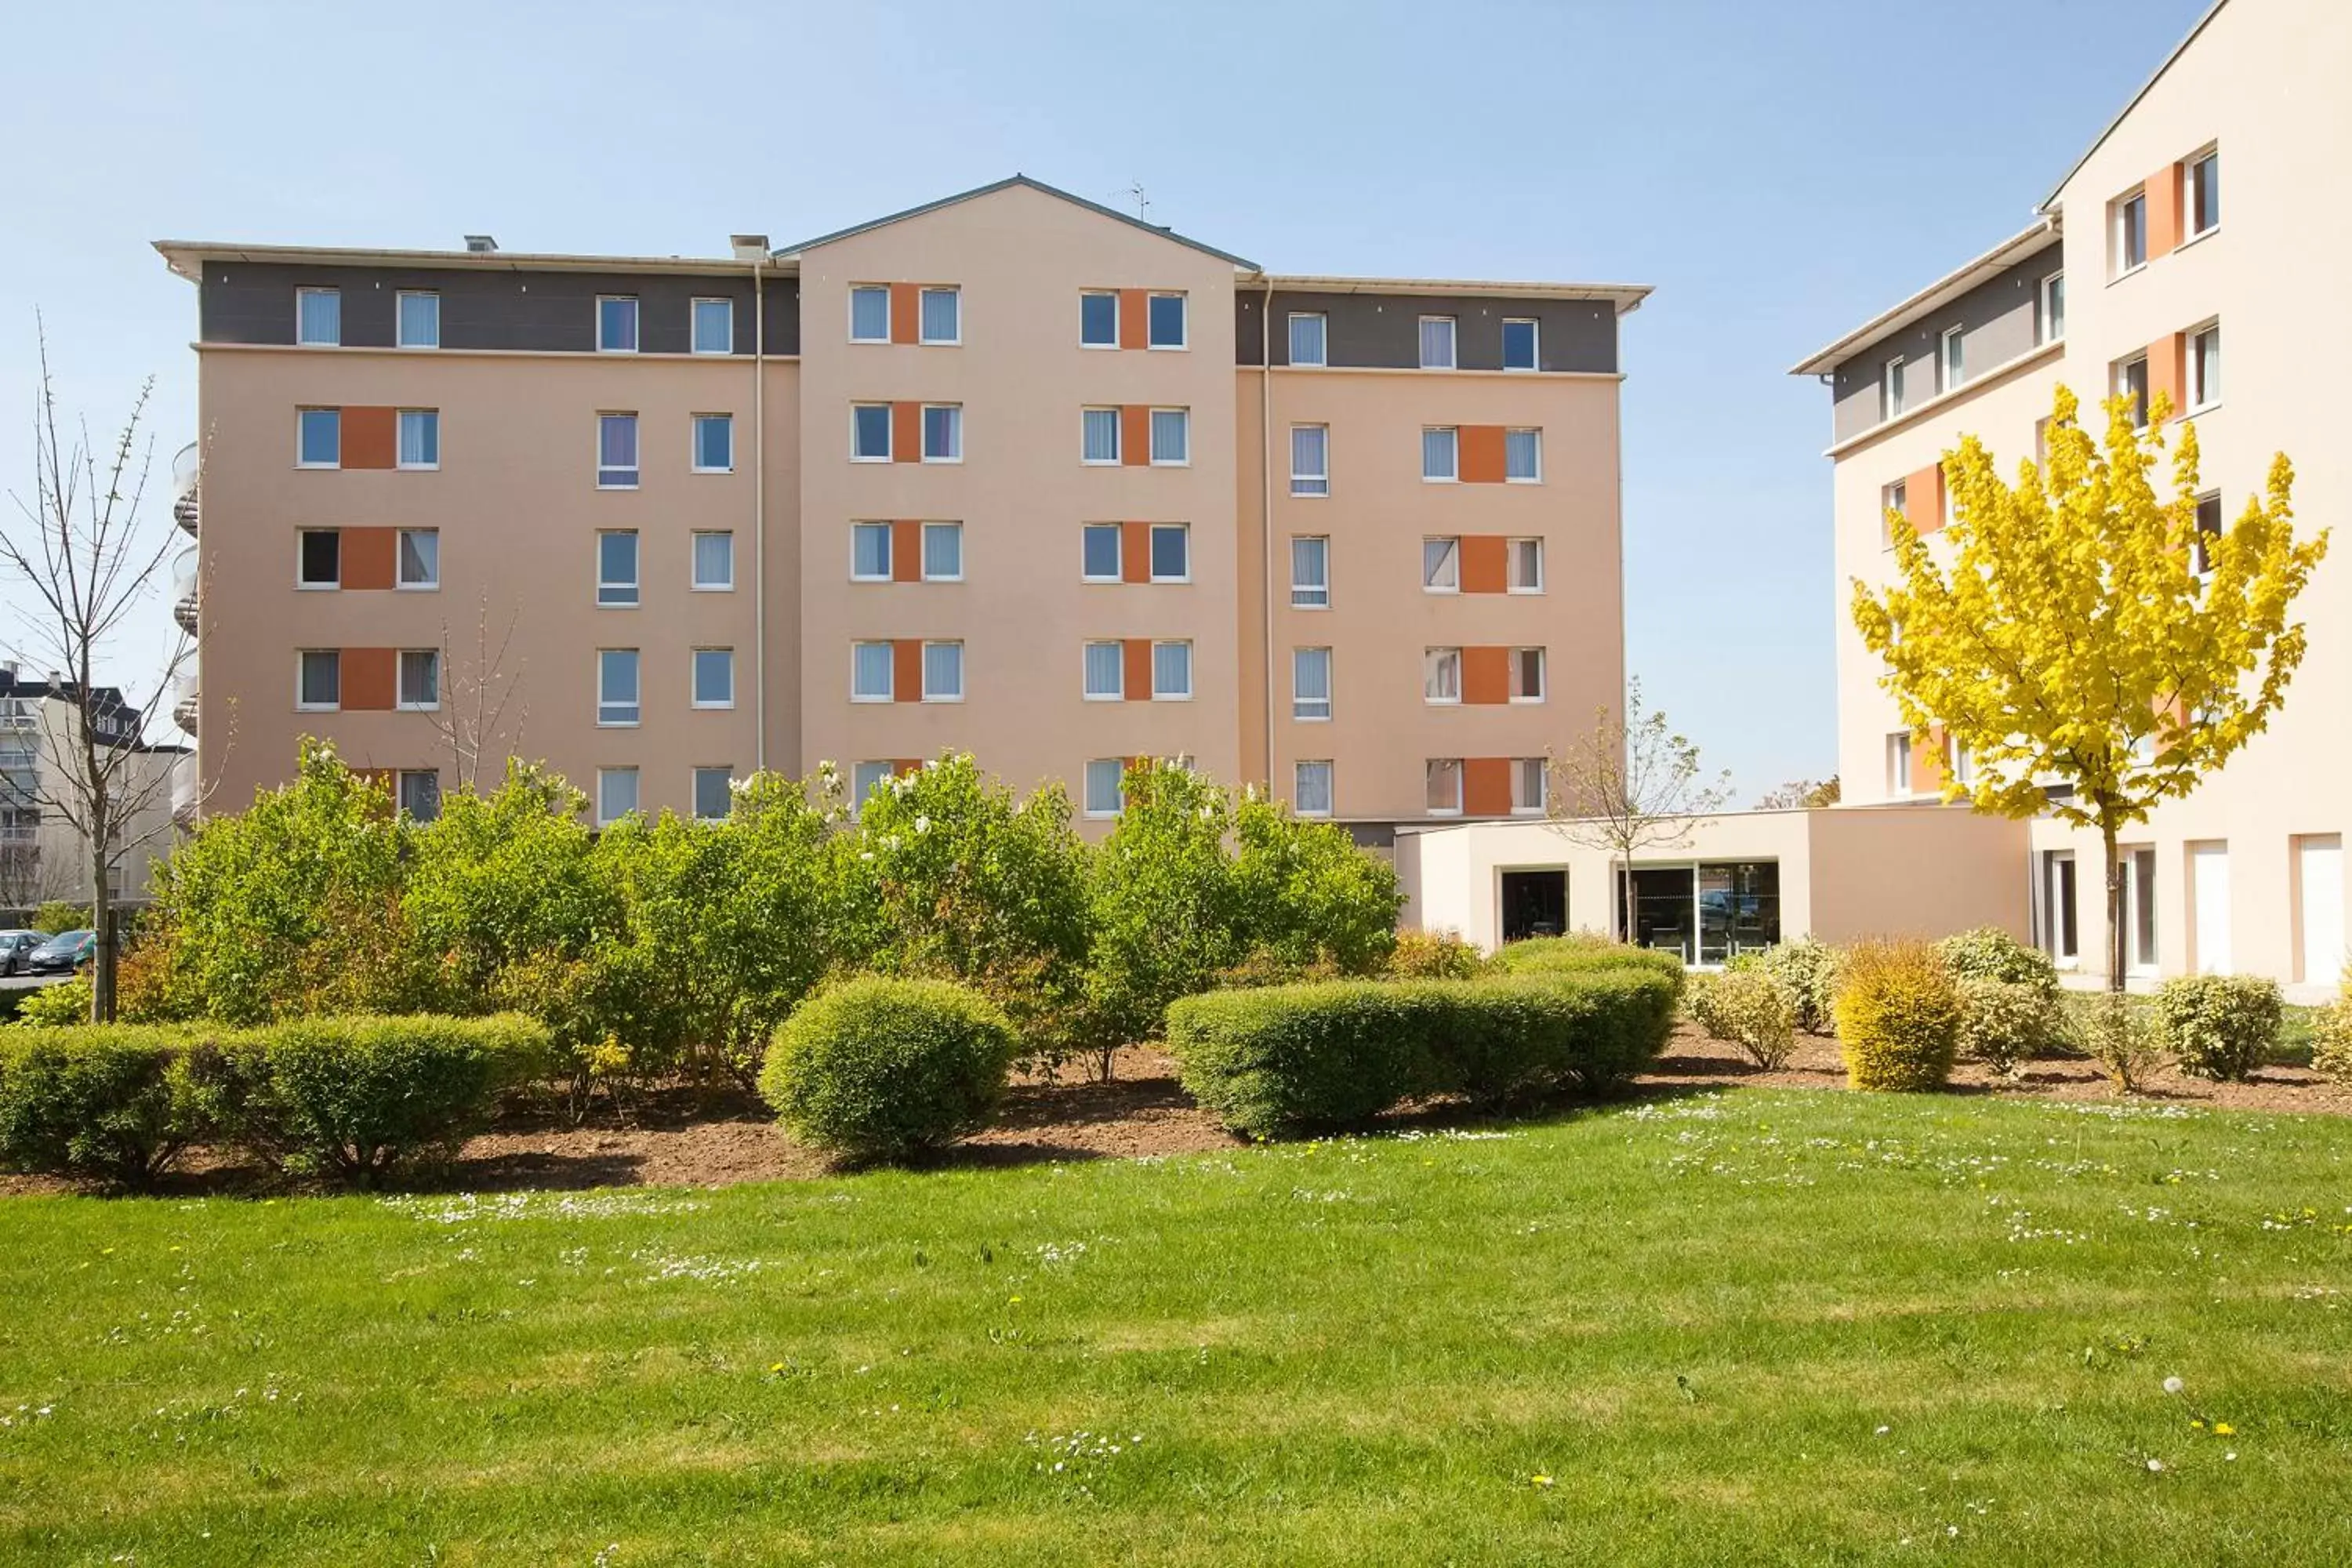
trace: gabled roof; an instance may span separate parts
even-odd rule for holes
[[[2047,213],[2069,183],[2216,16],[2228,0],[2215,0],[2155,71],[2110,121],[2042,201],[2036,210]]]
[[[1009,178],[837,230],[797,244],[781,247],[773,253],[778,259],[795,258],[807,250],[1019,185],[1070,203],[1087,210],[1254,271],[1259,270],[1255,263],[1180,234],[1168,227],[1158,226],[1016,173]]]
[[[1791,375],[1823,374],[1872,342],[1911,324],[1948,304],[1953,299],[2058,238],[2058,223],[2054,217],[2045,217],[1829,344],[1790,369]]]

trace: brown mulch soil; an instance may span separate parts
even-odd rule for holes
[[[820,1175],[831,1169],[821,1157],[790,1143],[754,1097],[678,1086],[661,1089],[618,1109],[602,1104],[578,1127],[551,1109],[516,1111],[464,1144],[453,1163],[410,1184],[467,1191],[622,1185],[714,1185]],[[993,1126],[952,1150],[942,1163],[966,1168],[1214,1151],[1243,1142],[1195,1105],[1176,1079],[1173,1059],[1154,1047],[1129,1047],[1118,1053],[1111,1082],[1088,1082],[1077,1068],[1015,1081]],[[1791,1059],[1779,1071],[1759,1069],[1738,1050],[1685,1026],[1653,1071],[1635,1082],[1636,1096],[1667,1096],[1734,1084],[1843,1090],[1846,1078],[1834,1040],[1801,1036]],[[2334,1085],[2306,1068],[2267,1066],[2246,1083],[2212,1083],[2165,1071],[2139,1097],[2145,1100],[2237,1110],[2352,1113],[2352,1087]],[[1979,1063],[1956,1067],[1948,1093],[2102,1100],[2118,1097],[2095,1064],[2079,1058],[2031,1062],[2018,1081],[1999,1080]],[[283,1189],[265,1173],[196,1149],[180,1162],[165,1190],[193,1194]],[[0,1175],[0,1194],[75,1191],[74,1184],[51,1178]],[[1459,1109],[1435,1105],[1399,1118],[1400,1124],[1460,1120]]]

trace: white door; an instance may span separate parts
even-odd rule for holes
[[[2193,902],[2194,966],[2200,973],[2224,973],[2231,969],[2229,862],[2226,844],[2207,844],[2193,847],[2190,852],[2190,890]]]
[[[2298,873],[2302,944],[2302,979],[2312,984],[2334,981],[2347,963],[2342,838],[2334,835],[2305,837],[2298,840]]]

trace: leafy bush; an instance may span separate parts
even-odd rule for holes
[[[1648,965],[1622,965],[1579,973],[1541,973],[1471,981],[1339,982],[1201,995],[1180,1000],[1169,1010],[1169,1039],[1187,1089],[1227,1125],[1252,1137],[1267,1138],[1299,1130],[1359,1125],[1402,1100],[1436,1093],[1461,1093],[1492,1105],[1572,1085],[1594,1093],[1614,1088],[1655,1057],[1672,1030],[1675,983]]]
[[[1615,942],[1591,933],[1579,933],[1568,936],[1533,939],[1506,944],[1495,957],[1501,970],[1511,974],[1560,976],[1633,969],[1654,973],[1668,979],[1678,1000],[1685,983],[1686,971],[1679,954]]]
[[[545,1027],[519,1015],[463,1018],[421,1016],[300,1018],[223,1041],[193,1056],[190,1067],[208,1117],[222,1132],[281,1169],[332,1172],[366,1186],[406,1159],[448,1152],[489,1114],[500,1091],[542,1072],[548,1046]]]
[[[1475,979],[1496,968],[1496,962],[1454,932],[1412,930],[1398,932],[1382,971],[1387,977],[1397,979]]]
[[[2000,927],[1982,927],[1948,936],[1935,943],[1935,952],[1957,981],[1985,980],[2031,987],[2053,1004],[2059,994],[2059,983],[2053,961],[2041,950],[2022,942]]]
[[[1794,1027],[1816,1035],[1828,1033],[1832,1026],[1839,950],[1806,937],[1737,955],[1727,966],[1728,972],[1755,972],[1765,975],[1780,986],[1790,1005]]]
[[[23,993],[18,1004],[16,1018],[18,1025],[30,1027],[60,1027],[89,1024],[92,1004],[93,982],[86,971],[64,980]]]
[[[1962,1009],[1958,1047],[1961,1056],[1983,1062],[2003,1078],[2014,1077],[2021,1061],[2045,1054],[2062,1026],[2055,1002],[2035,984],[1980,976],[1964,976],[1956,980]]]
[[[2149,1007],[2134,999],[2112,993],[2101,993],[2085,1000],[2076,1014],[2074,1026],[2084,1050],[2105,1070],[2113,1085],[2126,1093],[2141,1089],[2166,1059],[2156,1037]]]
[[[1712,1038],[1739,1045],[1756,1064],[1770,1071],[1783,1067],[1794,1047],[1795,1010],[1784,986],[1759,968],[1751,967],[1690,977],[1683,1005],[1685,1014]]]
[[[761,1090],[795,1140],[856,1161],[898,1160],[937,1150],[983,1126],[1003,1092],[1018,1042],[1004,1012],[974,989],[952,983],[865,976],[827,988],[803,1005],[777,1032],[761,1071]]]
[[[49,900],[41,903],[31,917],[30,930],[51,935],[89,928],[91,923],[91,911],[89,906],[61,900]]]
[[[2221,1080],[2242,1080],[2263,1063],[2280,1031],[2284,1000],[2275,981],[2249,975],[2185,975],[2165,980],[2156,992],[2150,1012],[2155,1044],[2173,1057],[2182,1074]]]
[[[1345,974],[1368,975],[1381,972],[1396,942],[1396,921],[1405,900],[1391,864],[1360,850],[1348,829],[1338,823],[1298,818],[1286,805],[1246,791],[1234,813],[1234,852],[1230,875],[1238,935],[1244,949],[1271,951],[1307,969],[1328,967]]]
[[[192,1039],[184,1031],[163,1026],[83,1026],[0,1032],[0,1163],[27,1171],[90,1178],[135,1188],[150,1185],[205,1125],[187,1068]]]
[[[1885,940],[1862,942],[1848,950],[1843,965],[1834,1011],[1836,1031],[1846,1060],[1851,1086],[1857,1089],[1911,1091],[1939,1088],[1947,1079],[1958,1046],[1963,1010],[1958,985],[1932,948],[1916,940]]]
[[[2352,973],[2348,973],[2336,999],[2312,1011],[2310,1026],[2312,1040],[2311,1066],[2315,1071],[2338,1084],[2352,1086]]]

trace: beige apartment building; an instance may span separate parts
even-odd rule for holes
[[[148,744],[142,732],[142,713],[116,687],[93,687],[87,702],[77,700],[77,686],[56,676],[33,677],[12,663],[0,663],[0,911],[29,911],[45,900],[60,900],[87,904],[92,900],[92,865],[88,838],[55,805],[78,798],[70,784],[87,724],[100,748],[120,759],[113,789],[127,816],[106,867],[111,900],[137,903],[147,898],[152,860],[171,847],[173,794],[185,752],[180,746]]]
[[[1126,760],[1180,755],[1223,779],[1257,783],[1382,845],[1397,823],[1539,813],[1544,753],[1619,701],[1623,681],[1619,494],[1619,324],[1641,287],[1295,278],[1020,177],[780,249],[746,236],[718,259],[511,255],[485,237],[447,253],[163,242],[157,248],[199,291],[200,457],[180,507],[197,537],[183,612],[199,632],[199,664],[178,710],[196,738],[201,798],[227,810],[289,775],[300,735],[325,736],[424,816],[460,780],[467,749],[543,759],[592,793],[600,822],[636,810],[722,815],[730,779],[835,763],[856,790],[953,746],[1020,787],[1060,780],[1091,823],[1115,817]]]

